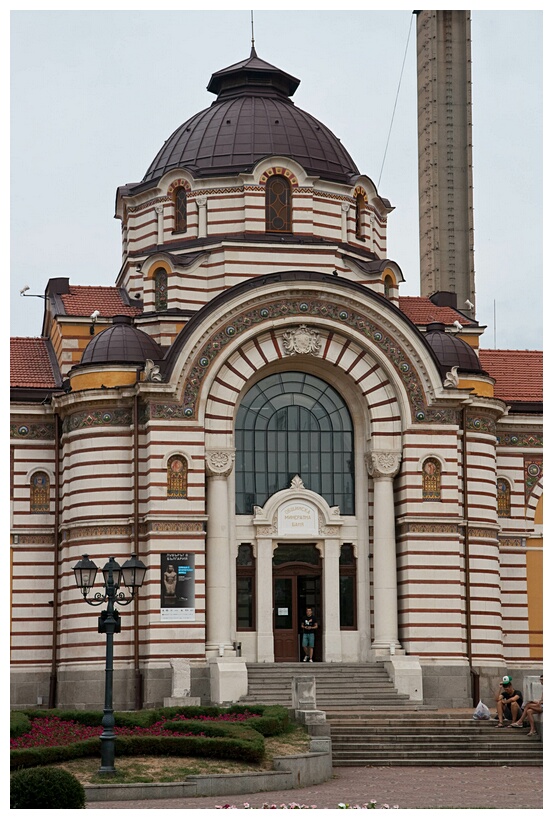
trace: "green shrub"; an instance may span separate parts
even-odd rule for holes
[[[70,773],[60,768],[44,767],[20,771],[11,775],[10,782],[10,809],[83,809],[85,805],[85,791],[81,783]]]
[[[100,738],[83,740],[63,746],[48,746],[28,748],[13,749],[10,754],[10,765],[12,772],[21,769],[47,765],[79,758],[99,756],[100,752]]]
[[[27,714],[21,711],[10,711],[10,737],[15,738],[27,733],[31,730],[31,721],[27,715]]]

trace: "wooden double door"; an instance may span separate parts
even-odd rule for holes
[[[289,564],[273,569],[273,606],[274,654],[275,662],[297,662],[302,660],[304,655],[301,645],[301,622],[307,608],[311,607],[318,622],[318,628],[315,633],[314,661],[322,662],[322,633],[323,625],[321,617],[321,570],[304,564]]]

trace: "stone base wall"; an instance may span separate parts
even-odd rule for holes
[[[104,698],[105,671],[97,667],[83,669],[63,670],[58,673],[56,707],[65,709],[92,710],[104,710]],[[11,676],[10,699],[12,709],[48,707],[50,680],[49,672],[13,672]],[[171,696],[172,686],[172,669],[168,667],[146,669],[142,672],[143,680],[143,708],[162,707],[164,698]],[[135,710],[135,686],[134,671],[130,669],[116,669],[114,673],[113,690],[113,705],[115,710]],[[211,704],[209,668],[205,666],[191,667],[191,687],[190,696],[199,697],[202,705]]]
[[[469,668],[465,665],[448,666],[444,665],[422,665],[423,695],[424,705],[440,708],[467,708],[472,706],[471,684]]]

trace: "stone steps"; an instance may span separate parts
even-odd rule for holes
[[[334,712],[326,712],[331,729],[333,764],[338,766],[496,766],[510,764],[525,766],[541,766],[543,762],[543,747],[541,741],[528,737],[527,732],[508,729],[497,729],[497,722],[478,722],[469,717],[460,718],[453,713],[437,715],[423,712],[397,713],[377,714],[347,715]]]

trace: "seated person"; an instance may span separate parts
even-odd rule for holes
[[[498,727],[504,727],[504,718],[510,721],[517,721],[522,712],[521,708],[523,699],[522,693],[514,688],[512,684],[512,677],[505,675],[502,680],[497,696],[496,695]]]
[[[512,723],[510,727],[518,728],[522,728],[525,720],[528,720],[530,727],[530,731],[528,736],[538,735],[535,728],[534,715],[543,713],[543,693],[542,696],[538,701],[531,701],[526,704],[519,719],[515,722]],[[543,686],[543,675],[540,675],[540,682]]]

